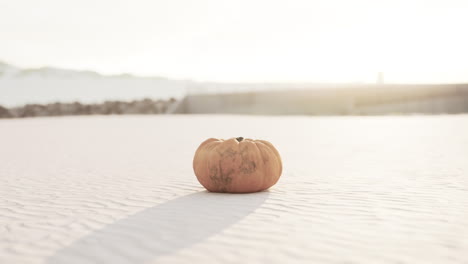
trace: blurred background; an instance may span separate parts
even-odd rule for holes
[[[460,0],[383,0],[379,1],[365,0],[237,0],[170,0],[99,0],[42,0],[0,0],[0,118],[43,116],[122,114],[165,114],[218,113],[276,115],[372,115],[405,114],[455,114],[468,112],[468,37],[466,33],[468,2]]]

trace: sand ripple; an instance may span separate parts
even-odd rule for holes
[[[411,117],[361,117],[339,118],[209,116],[179,116],[55,118],[12,120],[0,120],[0,263],[202,263],[419,263],[468,263],[468,115],[455,116]],[[276,145],[284,159],[284,173],[279,183],[267,192],[244,195],[216,194],[205,192],[197,182],[191,167],[193,152],[204,138],[243,136],[270,140]]]

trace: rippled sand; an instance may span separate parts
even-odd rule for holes
[[[352,117],[251,117],[221,116],[147,116],[48,118],[0,121],[0,263],[320,263],[468,263],[468,116]],[[225,138],[239,136],[266,139],[275,144],[283,157],[284,173],[278,184],[266,192],[238,195],[207,193],[198,183],[192,171],[192,157],[199,143],[209,137]]]

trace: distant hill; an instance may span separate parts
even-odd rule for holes
[[[140,77],[129,74],[113,75],[104,75],[91,71],[82,71],[63,69],[48,67],[24,69],[0,61],[0,104],[9,107],[32,103],[72,102],[77,101],[87,103],[91,103],[102,102],[108,100],[136,100],[144,98],[160,99],[179,98],[183,96],[192,84],[192,81],[180,80],[173,80],[161,77]]]
[[[99,73],[92,71],[84,71],[64,69],[49,67],[32,68],[24,69],[6,63],[0,60],[0,79],[14,79],[37,78],[60,79],[64,79],[68,80],[73,79],[97,79],[108,78],[131,79],[140,79],[163,80],[169,80],[164,77],[141,77],[126,73],[117,75],[103,75]]]

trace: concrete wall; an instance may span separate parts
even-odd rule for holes
[[[429,114],[448,113],[468,113],[468,84],[460,85],[344,85],[324,88],[264,91],[256,91],[236,93],[204,94],[192,94],[184,98],[172,112],[177,113],[224,113],[237,114],[292,115],[367,115],[421,113]]]

